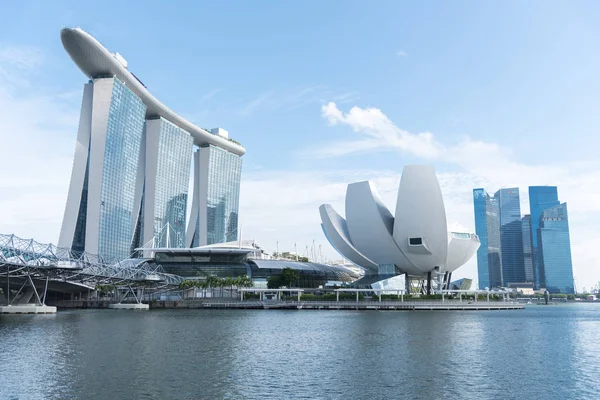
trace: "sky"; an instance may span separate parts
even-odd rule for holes
[[[483,187],[491,193],[502,187],[520,187],[522,215],[529,212],[527,186],[558,185],[559,199],[568,203],[574,272],[578,289],[590,289],[600,281],[598,244],[600,220],[600,111],[600,24],[600,3],[593,1],[364,1],[155,1],[133,2],[29,1],[0,2],[0,160],[0,232],[56,244],[66,202],[85,76],[63,50],[59,35],[61,27],[82,27],[113,52],[119,52],[153,95],[176,112],[205,128],[222,127],[245,146],[239,217],[243,239],[254,239],[269,250],[293,250],[295,243],[300,254],[313,246],[322,259],[341,259],[328,244],[320,228],[318,205],[329,202],[343,216],[346,185],[359,180],[373,180],[389,209],[394,210],[401,170],[407,164],[434,164],[445,200],[450,229],[474,232],[472,188]],[[475,258],[454,273],[453,277],[477,277]]]

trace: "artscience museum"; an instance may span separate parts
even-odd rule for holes
[[[438,288],[448,288],[452,273],[474,256],[480,245],[479,237],[472,233],[448,232],[445,207],[440,187],[433,167],[426,165],[410,165],[404,167],[399,187],[395,215],[390,212],[381,199],[373,183],[365,181],[348,184],[345,201],[345,218],[335,211],[331,205],[325,203],[319,207],[323,231],[329,242],[340,255],[354,264],[366,270],[366,276],[373,282],[395,276],[404,274],[406,281],[415,280],[426,282],[423,288],[429,295],[432,290],[432,284],[439,283]]]

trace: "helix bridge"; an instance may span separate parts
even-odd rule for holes
[[[90,290],[94,290],[102,285],[119,286],[134,288],[142,287],[146,290],[166,290],[177,287],[183,281],[182,277],[164,272],[162,266],[155,264],[152,259],[134,258],[122,260],[113,260],[84,252],[76,252],[66,248],[61,248],[51,244],[44,244],[31,239],[23,239],[14,235],[0,234],[0,287],[8,288],[7,292],[28,285],[34,289],[35,295],[39,298],[42,292],[38,293],[39,289],[43,290],[44,297],[47,289],[67,293],[79,293]]]

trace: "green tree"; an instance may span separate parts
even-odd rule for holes
[[[288,288],[292,288],[292,282],[297,282],[299,278],[299,274],[298,271],[288,267],[287,267],[282,270],[281,277],[282,281],[286,284]]]
[[[207,287],[210,289],[211,293],[211,297],[214,297],[214,289],[218,287],[220,283],[220,278],[217,278],[219,277],[212,275],[214,276],[209,276],[206,281],[207,283]]]
[[[236,281],[235,278],[231,277],[228,277],[224,278],[225,285],[229,287],[230,291],[228,296],[233,297],[233,287]]]
[[[271,275],[268,279],[267,284],[267,288],[272,289],[278,289],[285,284],[284,283],[284,282],[281,275]]]

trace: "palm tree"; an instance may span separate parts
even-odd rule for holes
[[[212,276],[212,275],[208,277],[206,281],[207,287],[210,288],[211,292],[211,296],[212,298],[214,294],[213,290],[216,286],[216,279],[219,279],[215,276]]]
[[[220,294],[221,299],[223,296],[224,298],[223,293],[223,288],[225,287],[226,283],[226,279],[222,278],[219,278],[219,282]]]
[[[206,279],[198,283],[203,290],[203,298],[206,298],[206,291],[209,285],[208,286],[208,281]]]
[[[230,277],[229,279],[228,277],[230,288],[230,297],[236,297],[234,296],[233,287],[235,286],[237,290],[237,277],[233,278],[234,277]]]

